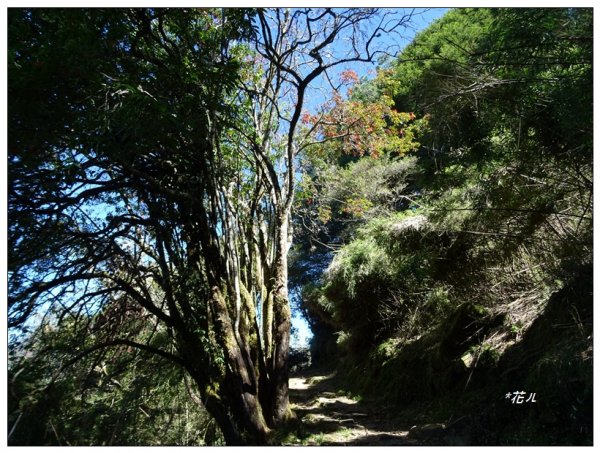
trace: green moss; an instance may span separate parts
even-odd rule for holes
[[[385,341],[376,347],[374,352],[373,359],[379,363],[384,364],[388,360],[392,358],[397,354],[398,350],[398,345],[401,339],[395,338],[390,338]]]

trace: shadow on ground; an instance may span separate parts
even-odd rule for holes
[[[400,418],[389,409],[366,402],[338,390],[335,373],[322,373],[313,370],[296,375],[290,379],[290,397],[294,411],[298,419],[294,430],[283,443],[287,444],[322,445],[381,445],[385,446],[412,445],[419,445],[423,443],[409,437],[410,423]]]

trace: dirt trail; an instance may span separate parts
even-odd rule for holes
[[[409,430],[412,425],[402,420],[388,408],[351,398],[338,391],[335,382],[335,373],[325,374],[312,372],[295,376],[290,379],[290,396],[293,409],[301,422],[302,434],[296,441],[306,445],[420,445],[420,442],[409,437]]]

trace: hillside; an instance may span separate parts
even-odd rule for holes
[[[316,155],[309,195],[320,242],[336,249],[319,281],[305,284],[302,297],[315,334],[312,351],[318,363],[336,362],[348,391],[403,408],[424,404],[436,423],[451,425],[465,444],[504,445],[590,445],[592,437],[592,321],[591,90],[584,38],[576,34],[585,29],[587,11],[581,10],[461,10],[450,12],[419,35],[398,57],[379,70],[376,80],[358,83],[344,108],[368,108],[374,102],[388,102],[397,112],[411,112],[401,123],[404,141],[411,140],[410,149],[402,150],[390,142],[378,153],[344,147],[336,164]],[[310,266],[311,259],[322,260],[318,243],[307,238],[317,252],[298,252],[298,266]]]
[[[8,13],[7,203],[7,443],[12,446],[297,445],[589,446],[593,444],[593,14],[592,8],[467,8],[431,11],[423,8],[214,8],[9,8]],[[295,340],[313,333],[309,349],[295,350]],[[302,317],[310,328],[297,330]]]

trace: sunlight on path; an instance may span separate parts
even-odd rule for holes
[[[329,375],[296,376],[290,379],[290,392],[292,407],[302,423],[303,435],[290,444],[301,443],[305,445],[416,445],[416,441],[408,438],[408,426],[400,426],[382,410],[372,407],[339,391],[335,392],[335,386],[332,381],[335,376],[334,373]]]

